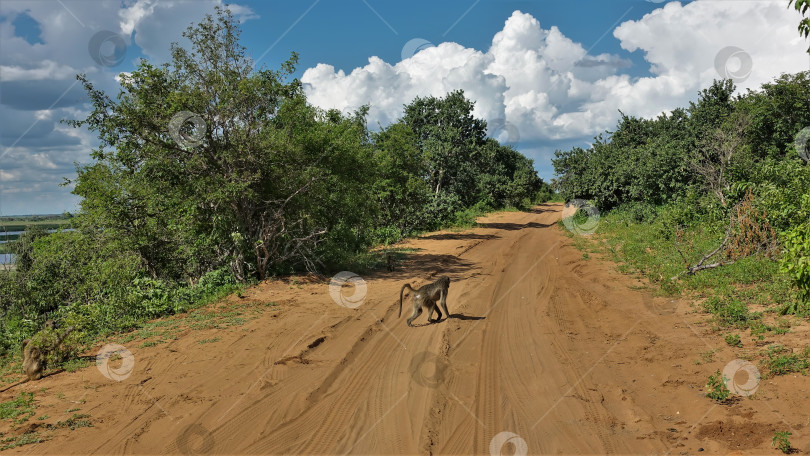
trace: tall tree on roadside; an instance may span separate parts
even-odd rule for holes
[[[171,61],[159,67],[142,59],[133,73],[121,77],[121,92],[115,100],[93,86],[84,76],[79,76],[92,101],[92,112],[85,120],[69,122],[75,126],[86,126],[97,133],[102,143],[92,154],[95,163],[79,167],[75,193],[83,197],[82,205],[86,224],[102,230],[104,234],[125,239],[153,276],[171,279],[194,279],[206,272],[227,265],[240,280],[252,276],[261,280],[281,266],[301,265],[313,270],[319,261],[317,247],[335,231],[350,232],[357,216],[368,211],[362,194],[367,139],[364,112],[347,118],[335,113],[325,113],[307,105],[298,80],[289,78],[295,69],[296,53],[276,71],[256,67],[239,42],[240,26],[228,9],[217,8],[215,15],[209,15],[183,33],[192,45],[187,49],[173,44]]]
[[[486,135],[486,122],[473,116],[474,103],[466,98],[462,89],[448,93],[444,98],[428,97],[418,97],[405,107],[402,122],[409,126],[415,134],[418,146],[425,153],[428,164],[428,182],[436,194],[445,189],[459,196],[465,204],[473,202],[465,195],[474,196],[474,192],[466,188],[460,189],[451,187],[469,184],[468,174],[479,158],[476,154],[478,148],[484,143]]]

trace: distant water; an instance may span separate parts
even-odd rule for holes
[[[13,254],[4,253],[0,253],[0,264],[8,264],[12,262],[13,260]]]
[[[0,244],[8,242],[6,238],[11,237],[15,238],[23,234],[26,231],[0,231]],[[54,233],[60,230],[56,229],[45,230],[49,233]],[[67,229],[62,229],[62,231],[75,231],[75,228],[69,228]]]
[[[22,234],[26,231],[0,231],[0,237],[11,236],[17,236]],[[46,232],[51,233],[53,233],[59,231],[58,229],[48,229],[50,230],[46,230]],[[61,229],[64,231],[75,231],[75,229],[73,228],[69,228],[65,229]]]

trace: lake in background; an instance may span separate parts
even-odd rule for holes
[[[0,264],[8,264],[12,262],[13,258],[13,254],[4,253],[0,253]]]

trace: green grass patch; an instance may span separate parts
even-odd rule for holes
[[[2,440],[3,445],[0,447],[0,451],[2,451],[30,444],[40,443],[45,440],[36,432],[30,432],[17,437],[10,437]]]
[[[618,209],[602,214],[595,237],[573,236],[575,246],[587,252],[597,249],[618,264],[620,272],[638,274],[660,287],[665,294],[680,295],[687,292],[698,298],[705,298],[701,309],[712,315],[713,322],[720,328],[747,329],[761,320],[762,313],[749,310],[750,306],[766,307],[766,312],[778,312],[782,302],[790,302],[798,298],[789,277],[780,271],[778,262],[762,256],[754,256],[743,258],[732,264],[698,272],[693,275],[680,275],[678,279],[672,279],[685,270],[688,264],[693,265],[707,252],[714,250],[724,237],[726,220],[713,221],[706,217],[685,226],[676,227],[666,208],[658,208],[658,215],[642,216],[643,222],[629,210]],[[777,328],[771,332],[786,332],[786,328]]]
[[[78,370],[89,366],[95,363],[87,358],[77,358],[71,359],[66,361],[62,363],[62,367],[68,372],[74,372]]]
[[[68,419],[61,421],[56,422],[58,423],[51,425],[47,425],[48,429],[58,429],[67,428],[73,430],[83,427],[93,427],[92,423],[86,418],[90,418],[90,415],[86,414],[74,414]]]
[[[725,341],[729,346],[736,347],[741,347],[742,345],[741,339],[739,334],[727,334],[725,337]]]
[[[767,369],[767,373],[770,377],[792,373],[800,373],[805,376],[808,368],[810,368],[810,347],[806,348],[798,354],[789,349],[779,344],[768,346],[764,353],[765,357],[763,364]]]
[[[36,406],[34,402],[34,394],[29,392],[22,392],[14,399],[0,403],[0,419],[10,420],[15,424],[20,424],[26,421],[35,414]]]

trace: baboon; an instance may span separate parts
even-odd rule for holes
[[[395,259],[393,254],[389,252],[386,255],[387,270],[392,273],[395,269]]]
[[[64,331],[61,335],[57,335],[56,340],[50,343],[42,335],[38,338],[42,345],[32,342],[32,339],[26,339],[22,341],[21,352],[23,361],[22,362],[23,369],[29,380],[38,380],[42,378],[44,370],[47,368],[47,358],[48,354],[58,349],[63,340],[75,329],[75,326],[71,326]],[[52,331],[55,326],[54,322],[50,320],[45,324],[45,328],[37,335],[41,335],[46,330]]]
[[[432,283],[423,286],[418,289],[414,289],[408,284],[403,285],[400,295],[400,306],[399,315],[401,318],[403,295],[405,287],[414,292],[413,298],[413,313],[407,320],[407,324],[412,327],[412,321],[420,315],[424,307],[428,312],[428,321],[432,323],[442,320],[442,313],[437,304],[437,300],[444,311],[447,319],[449,313],[446,302],[450,281],[448,276],[442,276]],[[435,320],[431,319],[434,309],[437,313],[439,317]]]

